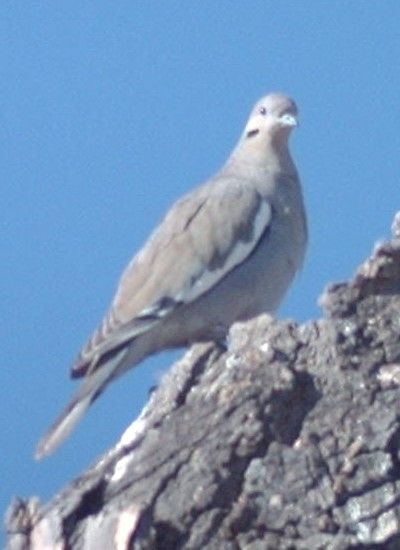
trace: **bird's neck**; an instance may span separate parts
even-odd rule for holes
[[[251,166],[256,170],[265,170],[273,172],[282,173],[293,176],[297,173],[294,163],[291,157],[287,142],[281,142],[260,140],[256,143],[241,141],[232,153],[228,161],[227,166],[234,165],[236,170],[242,166],[244,171],[249,170]]]

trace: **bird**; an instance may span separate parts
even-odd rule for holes
[[[254,106],[237,143],[224,165],[214,176],[179,199],[168,212],[142,248],[133,258],[123,272],[109,310],[96,330],[81,351],[71,369],[71,377],[83,379],[75,395],[55,422],[39,441],[34,455],[37,460],[53,453],[66,438],[90,406],[111,382],[152,354],[168,349],[186,347],[198,342],[220,342],[228,336],[231,325],[238,321],[245,321],[263,313],[274,315],[295,275],[303,263],[307,246],[307,222],[300,180],[289,149],[289,136],[298,124],[298,110],[295,101],[283,93],[275,92],[262,97]]]

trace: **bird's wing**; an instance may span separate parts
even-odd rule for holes
[[[85,374],[89,364],[97,363],[98,358],[124,345],[127,341],[148,330],[182,304],[187,304],[197,299],[221,281],[230,271],[243,262],[252,252],[270,224],[272,213],[271,205],[253,187],[228,178],[219,178],[185,196],[174,205],[144,247],[133,259],[124,272],[110,310],[97,330],[82,351],[72,371],[74,378]]]

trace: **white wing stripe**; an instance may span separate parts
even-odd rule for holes
[[[272,212],[270,204],[264,200],[260,204],[259,209],[253,221],[253,233],[251,241],[238,240],[226,259],[225,264],[219,268],[209,271],[205,270],[202,276],[191,285],[186,287],[177,299],[182,300],[187,303],[194,300],[209,290],[223,278],[226,274],[244,261],[250,254],[258,242],[261,236],[265,231],[271,220]]]

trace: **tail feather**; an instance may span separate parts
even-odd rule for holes
[[[38,444],[34,455],[35,459],[40,460],[54,452],[58,447],[70,434],[76,425],[82,417],[92,402],[92,394],[86,395],[86,397],[71,403],[63,412],[45,435],[41,439]]]
[[[106,363],[102,365],[85,379],[77,393],[55,422],[39,441],[34,455],[37,461],[53,453],[57,448],[70,434],[81,419],[91,404],[102,392],[111,380],[118,376],[120,366],[127,352],[126,348],[120,351]]]

